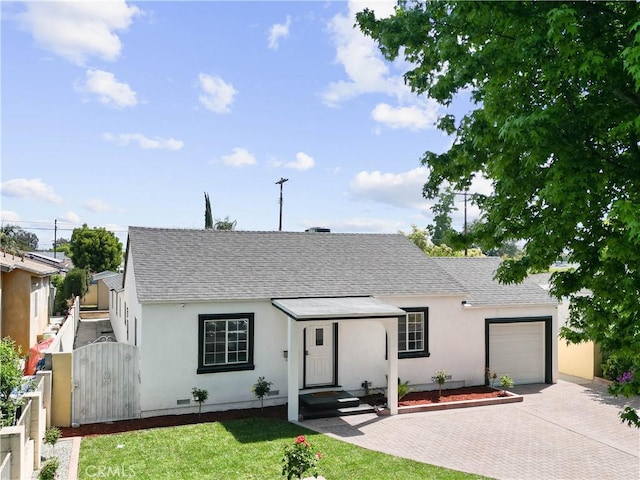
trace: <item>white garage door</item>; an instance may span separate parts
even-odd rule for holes
[[[545,345],[544,338],[545,322],[519,322],[517,323],[490,323],[489,328],[489,368],[500,376],[504,374],[510,375],[516,384],[539,383],[545,383]]]

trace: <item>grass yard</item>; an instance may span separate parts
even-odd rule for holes
[[[293,442],[297,435],[306,435],[314,451],[322,452],[322,459],[319,463],[319,473],[329,480],[356,480],[479,479],[484,477],[459,472],[396,457],[360,448],[276,419],[256,418],[136,431],[126,433],[83,438],[80,452],[79,479],[103,478],[168,479],[243,479],[280,479],[284,446]]]

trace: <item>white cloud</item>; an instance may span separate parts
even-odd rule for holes
[[[375,42],[370,38],[361,33],[359,29],[355,26],[355,14],[367,7],[376,11],[376,17],[387,16],[392,13],[395,2],[350,2],[348,15],[338,14],[331,19],[328,26],[333,42],[336,47],[336,62],[343,66],[348,79],[330,83],[322,98],[326,104],[333,106],[337,105],[343,101],[365,93],[381,93],[393,96],[398,98],[408,96],[410,92],[404,83],[402,76],[390,74],[389,64],[382,56]]]
[[[96,95],[98,99],[101,103],[118,108],[129,107],[137,105],[137,95],[128,84],[120,82],[116,79],[113,73],[100,70],[94,70],[90,69],[86,71],[86,80],[84,84],[76,85],[76,90],[85,93]]]
[[[2,182],[0,186],[3,195],[12,197],[25,198],[32,198],[39,199],[58,204],[62,202],[62,199],[55,193],[54,188],[46,184],[40,179],[32,179],[18,178]]]
[[[19,221],[20,217],[16,212],[4,210],[0,210],[0,221],[3,222],[12,222]]]
[[[296,155],[296,160],[289,162],[284,162],[274,159],[270,162],[274,167],[282,166],[302,171],[308,170],[314,167],[315,163],[314,159],[306,153],[302,152],[298,152]]]
[[[96,198],[86,200],[83,206],[87,209],[93,212],[106,212],[112,210],[109,204],[101,200]]]
[[[253,165],[257,163],[254,155],[244,148],[234,148],[233,153],[228,155],[222,156],[222,161],[227,165],[235,167],[240,167]]]
[[[80,219],[79,215],[72,211],[68,211],[63,214],[58,218],[64,222],[65,222],[73,224],[78,224],[80,223]]]
[[[423,186],[428,179],[429,173],[428,169],[423,166],[409,171],[396,174],[377,171],[370,172],[364,171],[357,174],[351,181],[349,186],[351,194],[358,199],[371,200],[402,208],[415,208],[424,209],[428,207],[426,201],[422,195]]]
[[[279,40],[282,38],[287,38],[289,35],[289,30],[291,23],[291,17],[288,15],[284,24],[275,24],[271,27],[269,35],[269,48],[274,49],[278,49],[279,45]]]
[[[25,2],[26,11],[17,16],[23,28],[30,32],[41,47],[54,53],[77,65],[83,65],[89,57],[96,57],[103,60],[112,61],[118,58],[122,50],[122,43],[116,32],[125,31],[131,24],[135,16],[143,13],[138,7],[128,6],[124,0],[99,1],[88,0],[60,2],[56,1]]]
[[[184,142],[173,138],[165,138],[159,137],[149,138],[139,133],[122,133],[117,135],[107,132],[103,134],[103,138],[108,141],[120,146],[127,146],[131,143],[137,143],[140,148],[145,149],[155,149],[178,150],[182,149],[184,145]]]
[[[209,110],[218,113],[229,113],[231,104],[233,103],[235,95],[238,93],[235,89],[232,84],[226,82],[218,76],[214,76],[200,73],[199,78],[200,87],[202,91],[199,97],[200,102]]]
[[[434,128],[438,117],[438,105],[434,102],[422,107],[416,105],[401,107],[393,107],[386,103],[379,103],[372,112],[372,118],[376,121],[383,124],[392,129],[401,129],[406,128],[412,130],[420,130]]]

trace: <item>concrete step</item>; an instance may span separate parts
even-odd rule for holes
[[[346,407],[342,408],[321,410],[317,409],[302,409],[302,415],[305,420],[309,419],[322,418],[363,414],[376,412],[373,406],[366,404],[362,404],[352,407]]]

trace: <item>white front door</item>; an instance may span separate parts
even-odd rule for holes
[[[333,325],[314,325],[305,328],[305,387],[323,385],[330,385],[334,383],[334,352]]]

